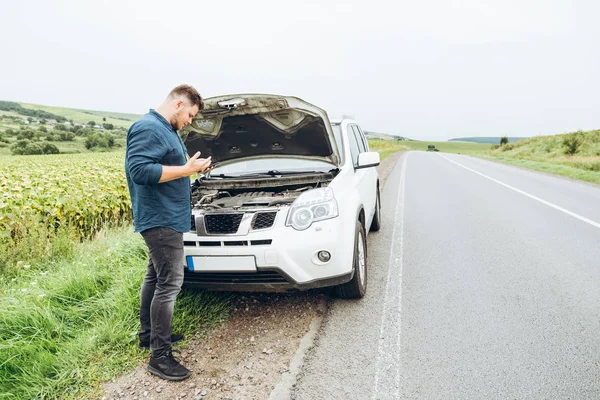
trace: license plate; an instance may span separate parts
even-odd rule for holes
[[[256,272],[256,262],[254,256],[188,256],[186,257],[188,268],[189,270],[195,272]]]

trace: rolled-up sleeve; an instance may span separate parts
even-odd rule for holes
[[[129,170],[130,176],[134,183],[140,185],[154,185],[158,184],[162,173],[162,166],[160,162],[168,149],[153,130],[149,129],[145,129],[129,133],[128,146],[127,163]]]

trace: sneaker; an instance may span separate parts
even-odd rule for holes
[[[178,359],[173,356],[173,351],[171,350],[165,352],[162,356],[156,358],[151,356],[147,369],[150,373],[166,380],[177,381],[183,380],[189,377],[191,374],[190,370],[181,365]]]
[[[140,340],[139,343],[139,347],[145,349],[150,349],[150,338],[146,338],[148,339]],[[184,339],[184,335],[178,334],[172,334],[171,337],[171,343],[173,344],[180,341]]]

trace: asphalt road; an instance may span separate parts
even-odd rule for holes
[[[368,295],[360,301],[333,300],[313,349],[308,354],[293,394],[294,399],[600,399],[600,187],[464,156],[410,151],[401,158],[388,179],[382,195],[383,228],[368,237]]]

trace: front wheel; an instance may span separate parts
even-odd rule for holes
[[[360,299],[366,294],[367,280],[367,247],[365,231],[363,225],[357,220],[355,238],[353,264],[354,276],[349,282],[339,285],[335,287],[335,293],[337,297],[347,299]]]

